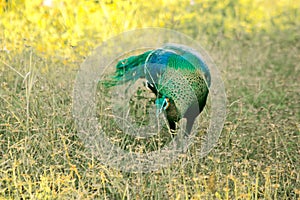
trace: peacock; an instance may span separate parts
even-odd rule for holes
[[[196,118],[202,111],[205,107],[211,82],[211,76],[207,65],[196,51],[183,45],[173,44],[167,44],[159,48],[147,51],[139,55],[129,57],[121,60],[117,63],[115,72],[109,85],[112,86],[119,84],[123,84],[130,81],[134,82],[138,79],[142,78],[146,80],[144,85],[152,91],[156,96],[155,104],[156,106],[156,115],[158,116],[163,112],[165,115],[171,132],[175,132],[177,123],[181,118],[186,118],[186,126],[185,135],[187,136],[191,133],[192,127]]]

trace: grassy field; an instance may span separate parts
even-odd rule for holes
[[[232,24],[237,26],[230,29],[217,17],[212,19],[210,14],[204,15],[209,19],[209,23],[203,23],[196,10],[204,6],[196,0],[195,5],[184,5],[191,13],[182,10],[182,16],[169,17],[180,7],[173,3],[165,18],[160,14],[156,21],[145,25],[173,28],[195,38],[209,53],[221,72],[227,95],[227,115],[226,122],[217,146],[204,158],[200,159],[194,156],[192,151],[168,167],[152,173],[143,174],[120,172],[100,163],[90,155],[78,137],[72,113],[72,93],[77,72],[84,59],[100,41],[128,29],[142,27],[138,18],[135,24],[133,20],[128,19],[128,27],[117,29],[112,33],[102,31],[103,37],[92,37],[84,41],[84,32],[89,37],[93,29],[82,29],[83,33],[70,40],[60,41],[60,37],[56,35],[51,39],[51,31],[56,32],[46,25],[45,33],[39,29],[43,30],[43,23],[38,27],[27,25],[20,37],[20,32],[5,24],[9,19],[18,25],[22,24],[20,12],[26,12],[14,8],[15,5],[3,6],[0,26],[3,31],[0,44],[0,199],[300,199],[300,25],[294,17],[299,17],[299,11],[292,9],[289,15],[283,12],[269,23],[262,23],[260,27],[251,26],[251,18],[243,17],[242,13]],[[149,11],[154,13],[160,4],[154,0],[154,8]],[[138,5],[133,13],[140,17],[139,8],[143,5]],[[212,11],[223,9],[213,5]],[[239,3],[241,10],[249,8]],[[224,13],[233,11],[230,6]],[[70,8],[66,6],[66,13],[70,12]],[[115,23],[122,23],[119,17]],[[72,24],[64,29],[74,28]],[[128,2],[124,1],[117,9]],[[75,40],[78,45],[71,45]],[[95,5],[88,3],[89,8]],[[197,27],[202,23],[202,28]]]

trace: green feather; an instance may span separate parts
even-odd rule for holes
[[[118,62],[116,66],[116,70],[114,74],[110,76],[106,79],[101,81],[101,82],[104,86],[108,88],[114,86],[125,83],[129,81],[134,81],[140,78],[144,78],[144,68],[145,62],[147,58],[152,51],[148,51],[138,56],[132,56],[128,58],[123,59]]]

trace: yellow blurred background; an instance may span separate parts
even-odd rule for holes
[[[127,0],[84,1],[74,0],[0,0],[0,49],[7,51],[19,51],[25,46],[29,46],[46,55],[61,55],[67,59],[72,55],[73,48],[76,47],[80,51],[82,55],[86,54],[86,48],[93,48],[102,41],[108,38],[127,30],[144,27],[162,27],[174,29],[187,34],[195,38],[200,34],[210,37],[214,37],[221,34],[225,37],[232,38],[239,34],[251,34],[259,32],[278,31],[288,29],[295,26],[299,26],[300,18],[299,12],[300,8],[300,4],[298,0],[226,0],[222,1],[216,0],[155,0],[149,1]]]

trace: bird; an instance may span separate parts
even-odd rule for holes
[[[166,117],[170,131],[174,133],[177,128],[177,124],[181,119],[186,118],[186,125],[185,136],[189,136],[192,130],[193,125],[196,118],[203,110],[206,104],[207,99],[211,82],[211,76],[208,66],[197,51],[187,46],[178,44],[166,44],[158,48],[149,50],[137,55],[131,56],[120,60],[116,65],[116,70],[113,75],[111,80],[105,84],[109,87],[126,83],[130,81],[134,82],[139,79],[145,79],[144,85],[151,90],[151,92],[155,94],[156,115],[159,116],[162,112]]]

